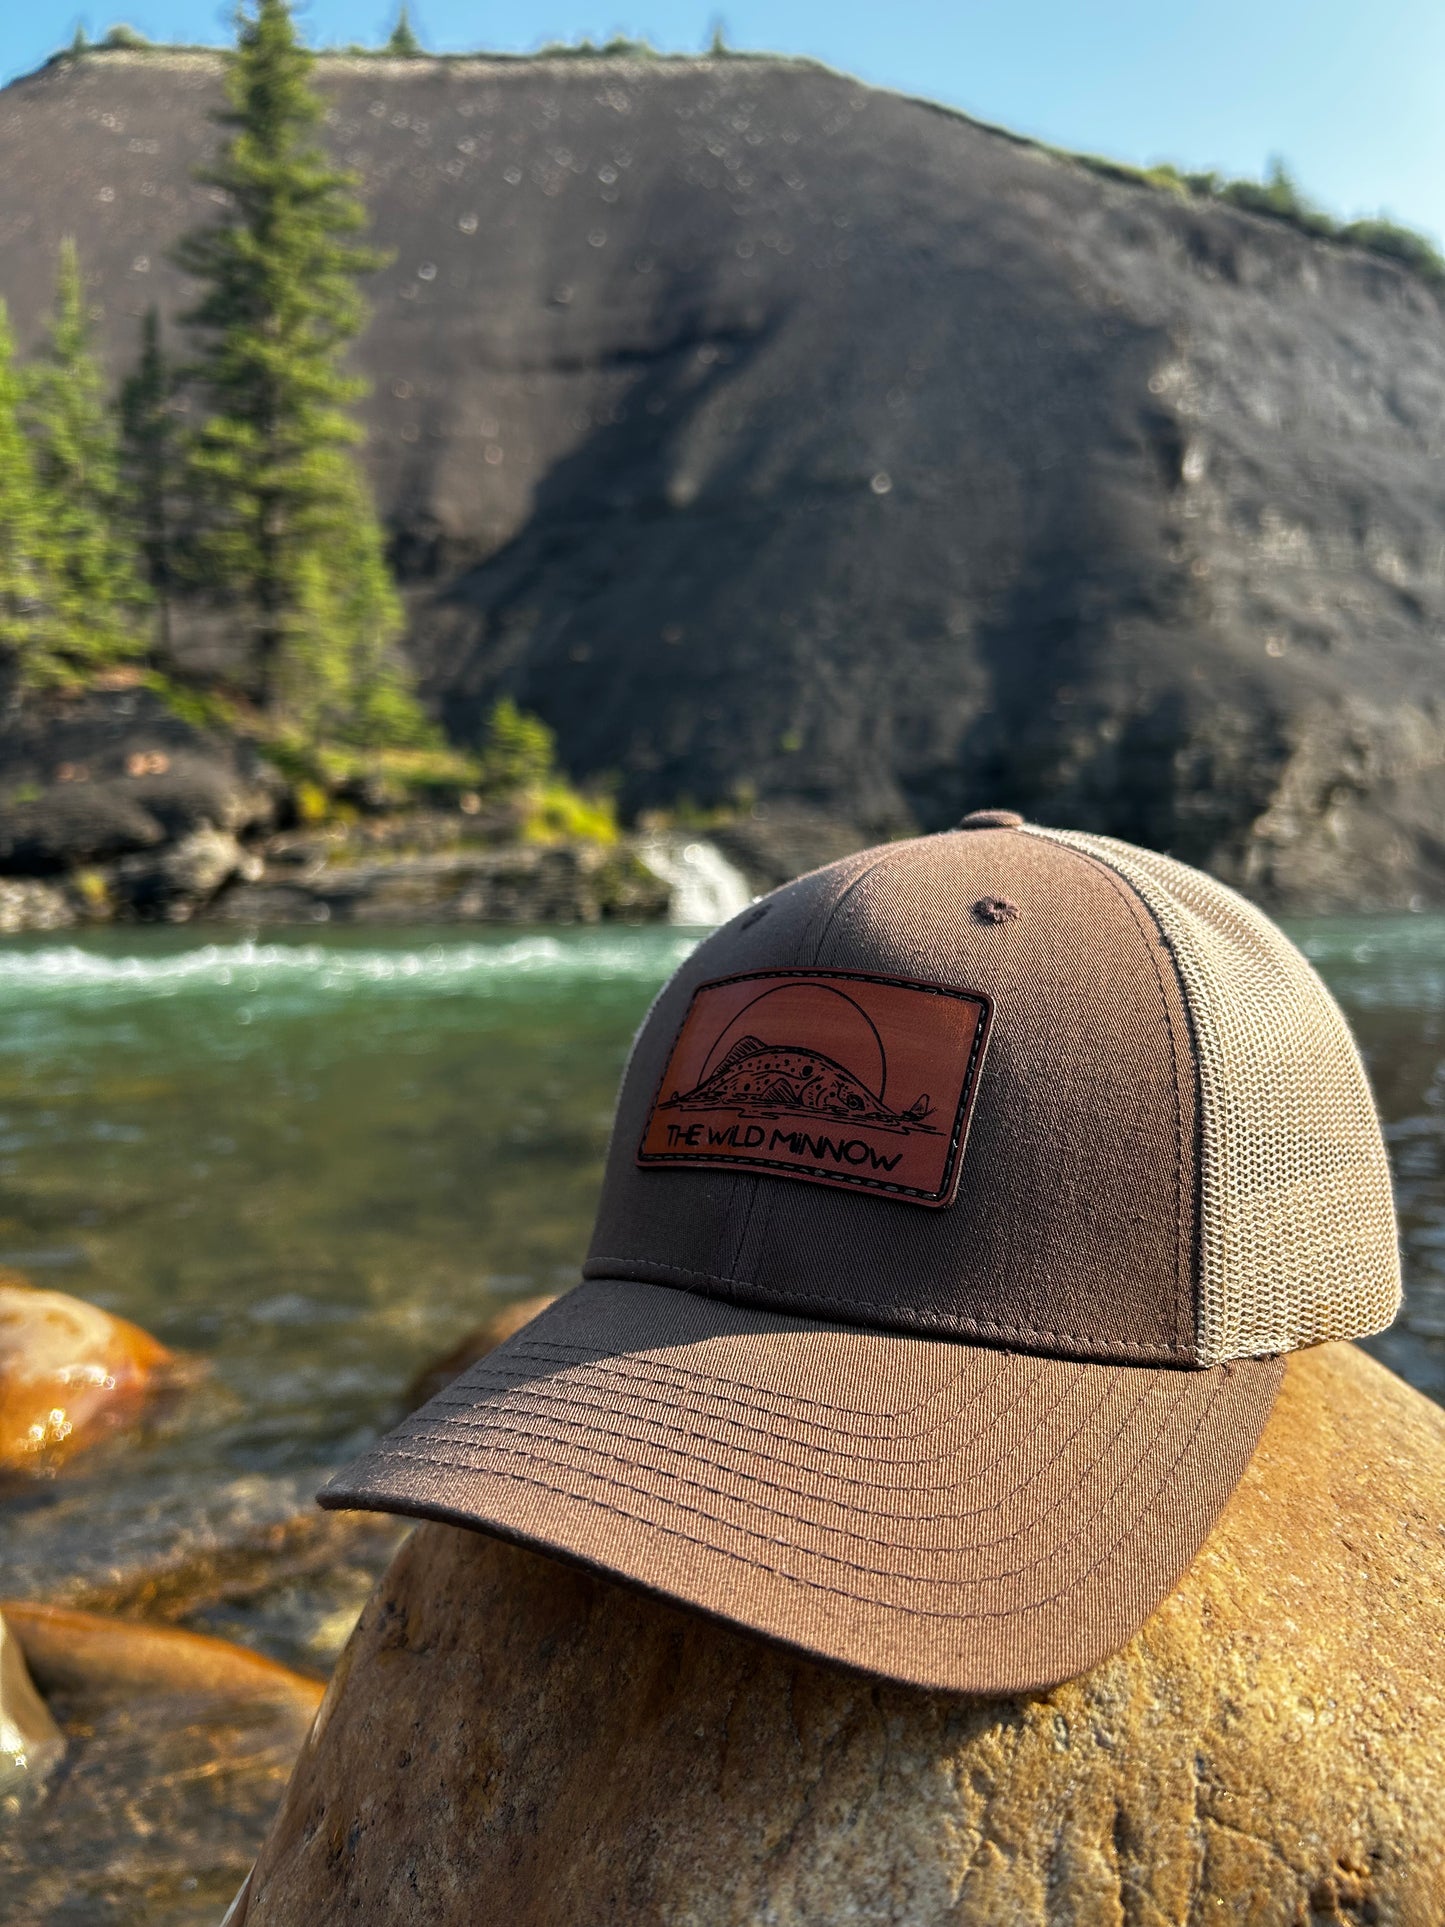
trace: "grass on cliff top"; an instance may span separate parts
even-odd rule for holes
[[[1312,238],[1378,256],[1438,287],[1445,287],[1445,257],[1426,234],[1383,216],[1341,222],[1307,198],[1282,163],[1276,161],[1265,181],[1228,177],[1213,170],[1184,170],[1169,162],[1143,167],[1057,147],[984,121],[941,103],[919,99],[919,104],[1120,183],[1187,199],[1220,203],[1288,225]],[[704,53],[663,52],[645,40],[618,35],[603,41],[550,42],[532,52],[404,53],[388,47],[354,44],[316,49],[322,56],[364,60],[427,62],[444,66],[477,60],[520,65],[541,61],[629,60],[675,64],[704,60],[759,61],[832,74],[826,64],[806,57],[776,55],[733,48],[718,33]],[[110,52],[217,55],[222,49],[210,45],[151,43],[130,26],[116,25],[94,46],[79,35],[72,45],[52,56],[47,66]]]
[[[614,845],[620,836],[615,800],[605,788],[584,793],[568,782],[558,763],[555,732],[505,697],[492,707],[480,747],[473,752],[438,739],[415,747],[361,747],[317,741],[298,731],[274,724],[254,708],[225,693],[187,688],[152,672],[142,679],[176,714],[193,725],[247,740],[287,781],[298,817],[312,826],[351,819],[362,795],[373,808],[401,811],[438,806],[478,812],[499,802],[510,805],[521,841],[542,844],[577,840]]]

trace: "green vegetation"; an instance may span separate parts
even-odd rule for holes
[[[0,645],[16,658],[21,686],[78,688],[123,665],[134,678],[144,656],[160,656],[144,679],[173,706],[277,745],[294,738],[357,752],[439,753],[441,741],[418,707],[398,645],[404,621],[378,519],[353,452],[362,435],[348,410],[364,391],[343,362],[367,315],[356,281],[383,258],[355,240],[366,221],[353,177],[332,167],[315,136],[323,112],[311,85],[312,57],[297,42],[287,0],[258,0],[238,17],[238,47],[228,56],[222,151],[200,177],[220,193],[222,213],[182,242],[177,257],[202,283],[187,323],[195,349],[187,366],[171,366],[154,310],[143,319],[137,364],[109,408],[90,343],[90,320],[74,244],[62,245],[54,316],[33,365],[16,371],[8,330],[0,331]],[[224,605],[244,630],[251,693],[189,686],[169,646],[172,608],[182,598]],[[112,28],[107,48],[143,45],[129,28]],[[195,426],[179,434],[182,409]],[[411,33],[404,9],[396,35]]]
[[[139,357],[135,370],[123,383],[119,400],[120,432],[120,484],[131,536],[158,610],[161,655],[169,656],[169,606],[173,590],[172,569],[173,504],[177,459],[175,420],[172,405],[176,378],[162,347],[159,312],[153,305],[142,319]]]
[[[345,352],[366,318],[356,279],[380,265],[383,257],[353,240],[366,223],[353,176],[332,167],[314,136],[323,111],[311,84],[313,58],[298,42],[286,0],[258,0],[253,13],[240,15],[237,48],[227,63],[227,105],[216,117],[228,136],[216,163],[200,177],[225,196],[221,217],[182,242],[177,258],[202,284],[201,298],[186,319],[201,344],[190,377],[202,400],[202,420],[184,452],[185,494],[191,506],[184,551],[190,577],[206,594],[236,600],[249,614],[261,707],[269,717],[317,734],[367,745],[425,733],[395,654],[403,614],[385,562],[383,536],[352,455],[361,434],[347,410],[365,389],[342,365]]]
[[[520,805],[520,832],[525,840],[546,842],[575,837],[607,842],[616,840],[618,828],[613,800],[606,796],[582,797],[564,781],[557,764],[555,735],[542,720],[519,709],[511,698],[502,698],[491,709],[481,750],[475,762],[473,787],[480,802],[516,799]]]
[[[538,718],[520,710],[511,698],[503,698],[492,707],[477,769],[477,785],[483,792],[506,792],[539,788],[555,778],[555,734]]]
[[[559,774],[553,733],[507,700],[494,708],[479,755],[450,748],[420,710],[399,644],[404,621],[381,527],[354,452],[362,436],[349,410],[365,389],[344,364],[367,313],[356,282],[383,259],[358,240],[366,219],[353,176],[332,167],[316,136],[323,110],[311,84],[313,57],[297,42],[288,0],[252,0],[227,63],[222,150],[200,178],[220,193],[221,213],[181,242],[177,258],[201,283],[186,324],[194,351],[180,364],[167,354],[156,309],[143,316],[136,363],[109,408],[94,357],[80,264],[72,242],[62,246],[54,312],[38,356],[20,370],[0,303],[0,648],[14,659],[22,687],[76,690],[119,670],[198,727],[250,736],[291,781],[299,815],[317,821],[357,808],[447,801],[490,813],[529,840],[618,835],[612,800],[581,797]],[[241,624],[251,675],[225,686],[189,675],[171,648],[172,611],[198,599],[221,605]],[[421,53],[404,4],[386,51],[408,57]],[[127,50],[144,44],[130,29],[112,28],[104,45]],[[88,52],[79,35],[69,57]]]
[[[424,49],[411,24],[408,8],[404,0],[384,52],[395,57],[415,58],[424,55]]]
[[[20,420],[21,381],[15,363],[6,307],[0,302],[0,643],[15,659],[22,675],[46,654],[50,628],[42,548],[42,530],[33,462]]]
[[[102,379],[91,349],[89,321],[76,249],[69,240],[62,244],[54,309],[41,353],[22,379],[20,404],[34,483],[36,519],[31,538],[31,564],[45,611],[19,650],[21,679],[28,685],[71,686],[146,653],[145,610],[148,601],[124,527],[115,426],[104,399]]]
[[[1282,160],[1274,159],[1264,182],[1222,176],[1214,171],[1183,171],[1167,162],[1143,170],[1096,156],[1070,156],[1103,177],[1158,189],[1186,198],[1213,200],[1283,222],[1316,238],[1351,246],[1382,256],[1434,283],[1445,284],[1445,257],[1424,234],[1382,217],[1341,222],[1307,198]]]

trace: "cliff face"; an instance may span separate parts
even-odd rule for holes
[[[336,61],[322,63],[333,151],[362,173],[378,239],[396,258],[371,284],[376,316],[358,356],[372,383],[369,462],[409,585],[415,654],[428,694],[460,737],[504,691],[554,724],[574,774],[619,773],[628,805],[757,795],[815,806],[871,832],[946,825],[974,804],[997,803],[1169,849],[1279,903],[1347,906],[1445,900],[1445,301],[1397,267],[1246,214],[1112,182],[954,116],[807,67],[763,61]],[[218,67],[208,56],[103,54],[39,73],[0,92],[0,283],[25,341],[37,330],[61,234],[77,235],[117,371],[148,303],[177,314],[188,293],[166,250],[208,207],[190,172],[210,147]]]

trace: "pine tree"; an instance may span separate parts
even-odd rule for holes
[[[143,613],[148,600],[123,525],[115,428],[105,399],[102,375],[91,350],[90,328],[76,246],[69,238],[61,246],[55,303],[40,356],[24,375],[22,416],[30,438],[52,602],[51,648],[55,678],[82,684],[91,673],[144,655]]]
[[[366,224],[353,176],[333,168],[314,137],[322,109],[311,84],[312,58],[298,42],[286,0],[259,0],[240,16],[237,49],[228,57],[227,107],[216,117],[228,136],[216,164],[200,176],[227,197],[222,217],[181,244],[179,262],[205,284],[189,320],[202,346],[192,371],[206,416],[187,447],[185,492],[198,511],[190,545],[201,585],[251,610],[261,701],[276,720],[329,717],[356,703],[364,666],[387,662],[401,630],[400,606],[385,576],[381,532],[351,451],[362,436],[347,411],[365,390],[343,367],[345,350],[366,319],[356,277],[380,265],[381,257],[353,239]],[[362,596],[352,575],[363,550],[368,593]]]
[[[120,399],[121,445],[121,480],[134,540],[156,603],[162,652],[169,654],[172,577],[172,500],[176,459],[174,415],[172,411],[174,376],[162,346],[159,312],[153,305],[142,318],[140,355],[135,370],[123,384]]]
[[[13,345],[5,304],[0,301],[0,647],[18,661],[20,683],[33,686],[51,681],[53,629],[44,553],[43,527],[32,460],[20,419],[22,384],[14,364]]]
[[[372,506],[353,464],[339,457],[336,488],[351,494],[355,509],[332,549],[310,548],[301,559],[296,604],[288,619],[287,645],[281,655],[280,705],[288,719],[314,737],[365,749],[432,744],[436,733],[416,706],[407,669],[397,646],[403,615]],[[349,639],[346,649],[335,646],[338,634]]]
[[[408,5],[403,0],[395,25],[384,50],[390,55],[409,58],[422,56],[424,49],[411,23]]]

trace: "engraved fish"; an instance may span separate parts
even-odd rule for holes
[[[711,1108],[770,1113],[794,1111],[896,1129],[923,1128],[932,1108],[926,1092],[902,1113],[890,1108],[850,1071],[824,1054],[797,1047],[769,1045],[749,1035],[733,1046],[714,1070],[689,1092],[674,1092],[663,1108]]]

